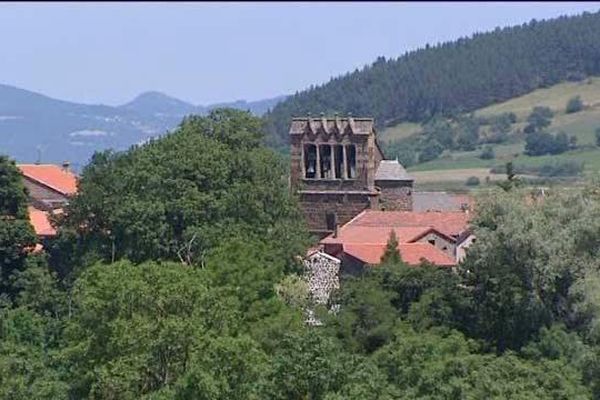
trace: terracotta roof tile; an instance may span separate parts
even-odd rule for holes
[[[430,231],[431,227],[427,226],[415,227],[388,227],[360,226],[346,225],[339,229],[338,236],[335,238],[331,235],[323,239],[320,243],[324,244],[339,243],[386,244],[393,228],[400,243],[410,242]]]
[[[49,219],[49,215],[47,212],[39,210],[35,208],[30,206],[28,210],[30,221],[35,231],[36,235],[41,236],[56,236],[56,231],[50,223]]]
[[[349,222],[346,226],[359,227],[384,227],[389,228],[412,227],[431,227],[448,236],[456,236],[467,229],[471,214],[460,211],[432,212],[387,211],[380,211],[368,210]]]
[[[394,230],[398,239],[399,247],[403,260],[410,265],[419,265],[422,258],[437,265],[455,265],[456,261],[449,255],[427,242],[417,242],[420,238],[433,231],[451,241],[455,241],[458,236],[467,231],[470,215],[464,212],[427,212],[383,211],[365,210],[339,229],[335,239],[332,234],[320,241],[321,245],[329,245],[329,251],[341,251],[363,262],[370,264],[378,264],[388,241],[391,231]]]
[[[52,189],[64,195],[72,195],[76,193],[77,189],[77,176],[71,172],[65,171],[60,165],[46,164],[19,164],[18,167],[23,175],[28,178]]]
[[[404,262],[410,265],[419,265],[423,259],[439,266],[452,266],[456,265],[456,261],[446,254],[429,243],[401,243],[397,246]],[[367,264],[376,265],[380,263],[381,258],[385,251],[386,244],[343,244],[343,252]]]

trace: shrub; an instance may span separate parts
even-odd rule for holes
[[[475,176],[472,176],[467,179],[465,184],[468,186],[476,186],[480,185],[480,180],[479,178]]]
[[[419,162],[423,163],[437,158],[443,151],[443,147],[440,143],[435,140],[431,140],[425,147],[419,155]]]
[[[569,149],[573,149],[577,148],[577,137],[573,135],[569,137]]]
[[[528,116],[527,121],[533,128],[534,130],[538,130],[546,127],[551,124],[551,120],[554,115],[553,111],[549,107],[537,106],[533,108],[533,109],[530,115]]]
[[[526,138],[525,154],[532,156],[539,156],[547,154],[560,154],[570,149],[573,143],[565,133],[561,132],[555,135],[545,132],[536,132],[529,133]]]
[[[536,129],[534,125],[530,124],[526,125],[523,131],[527,134],[533,133]]]
[[[479,157],[484,160],[494,159],[495,157],[495,153],[492,147],[490,146],[486,146],[483,150]]]
[[[580,97],[581,96],[576,96],[568,100],[566,107],[566,113],[573,113],[581,111],[583,108],[583,103]]]
[[[600,147],[600,127],[595,130],[596,141],[596,145]]]

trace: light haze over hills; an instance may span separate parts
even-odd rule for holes
[[[177,126],[184,116],[191,114],[204,115],[217,105],[199,106],[182,101],[159,92],[145,92],[126,104],[115,106],[82,104],[55,99],[33,92],[6,85],[0,85],[0,147],[2,151],[22,162],[46,162],[59,163],[65,160],[70,161],[75,168],[80,168],[96,150],[111,148],[119,150],[164,133]],[[218,105],[223,107],[231,107],[249,111],[260,116],[285,96],[253,102],[239,101]]]

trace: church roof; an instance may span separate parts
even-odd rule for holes
[[[408,176],[406,171],[402,165],[396,160],[382,160],[379,165],[375,176],[375,180],[381,180],[392,181],[396,180],[405,181],[410,181],[414,180],[412,177]]]
[[[289,135],[301,135],[307,133],[315,134],[319,132],[323,132],[328,135],[334,133],[341,135],[350,133],[354,135],[368,135],[374,132],[374,120],[370,118],[336,117],[332,118],[318,117],[320,118],[307,117],[293,118],[290,128]]]

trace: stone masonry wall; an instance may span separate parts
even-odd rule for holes
[[[43,205],[45,201],[48,201],[65,204],[69,201],[67,197],[49,189],[25,177],[23,180],[25,186],[29,192],[29,196],[32,202],[40,207],[47,208]]]
[[[365,209],[370,206],[368,195],[332,194],[302,194],[300,200],[300,206],[305,216],[309,230],[316,232],[318,231],[324,234],[332,232],[327,229],[327,213],[331,212],[337,214],[337,223],[341,225],[345,224]]]
[[[412,181],[376,181],[376,186],[380,189],[379,204],[379,209],[402,211],[413,211],[412,196]]]

